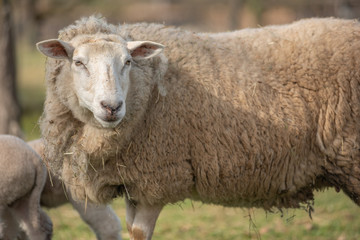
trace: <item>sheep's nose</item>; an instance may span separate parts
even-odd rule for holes
[[[106,110],[107,114],[112,115],[119,111],[121,108],[123,104],[123,101],[120,101],[114,104],[111,104],[104,101],[101,101],[100,104],[102,108]]]

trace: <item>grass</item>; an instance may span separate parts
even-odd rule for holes
[[[45,99],[45,85],[44,81],[45,77],[45,72],[44,68],[45,58],[40,53],[36,51],[35,46],[31,47],[24,43],[19,43],[17,47],[18,85],[18,96],[22,109],[22,115],[21,124],[27,140],[31,140],[40,137],[40,131],[37,122],[41,114],[43,107],[43,103]]]
[[[312,215],[314,219],[310,219],[308,213],[303,210],[286,210],[281,218],[282,213],[266,213],[262,210],[254,209],[225,208],[220,206],[206,205],[188,200],[175,205],[169,205],[164,208],[158,220],[153,239],[163,240],[168,239],[201,239],[214,240],[253,239],[299,239],[308,240],[312,239],[325,240],[337,240],[360,239],[360,209],[343,194],[330,190],[322,192],[316,193],[315,204],[315,211]],[[44,58],[32,48],[22,44],[19,48],[18,55],[19,75],[19,96],[23,109],[22,125],[27,140],[39,138],[39,130],[37,122],[42,110],[42,105],[45,97],[44,84]],[[70,239],[85,240],[97,239],[86,224],[82,221],[77,212],[68,204],[58,208],[47,210],[54,224],[54,240],[66,240]],[[122,235],[125,240],[129,238],[125,225],[125,207],[122,199],[117,199],[111,204],[122,221],[123,231]]]
[[[190,201],[185,201],[181,209],[177,206],[170,206],[166,207],[160,216],[155,233],[156,239],[221,239],[225,240],[236,239],[331,239],[360,239],[360,227],[359,229],[360,218],[358,218],[360,212],[359,208],[342,194],[338,194],[332,190],[316,194],[315,209],[316,211],[313,216],[313,220],[309,219],[308,213],[302,210],[286,210],[282,218],[279,213],[266,214],[263,210],[255,209],[242,209],[226,208],[219,206],[203,205],[197,202],[193,203],[194,209],[191,205]]]
[[[300,209],[295,210],[291,209],[284,212],[282,218],[280,213],[266,213],[262,210],[256,209],[225,208],[221,206],[206,205],[188,200],[175,205],[169,205],[164,208],[158,220],[154,235],[154,239],[160,240],[171,239],[205,239],[209,240],[258,239],[301,239],[308,240],[312,239],[327,240],[332,239],[337,240],[354,239],[360,239],[360,209],[343,194],[328,189],[328,191],[317,193],[315,201],[315,212],[312,221],[309,217],[308,213]],[[78,215],[68,204],[59,208],[49,210],[48,212],[54,223],[54,240],[77,239],[96,239],[84,222],[81,221]],[[115,211],[122,221],[122,226],[124,230],[122,235],[125,240],[129,238],[125,225],[125,206],[122,199],[116,199],[112,205]]]

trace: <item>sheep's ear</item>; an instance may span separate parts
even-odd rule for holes
[[[75,48],[68,43],[57,39],[50,39],[48,40],[42,41],[37,43],[36,45],[38,50],[45,55],[51,58],[60,59],[71,59],[73,54],[74,49]]]
[[[162,44],[157,43],[149,41],[129,41],[131,42],[127,42],[127,47],[130,52],[131,56],[136,60],[137,59],[146,59],[154,57],[160,53],[161,53],[164,47]]]

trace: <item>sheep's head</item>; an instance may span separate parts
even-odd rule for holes
[[[154,42],[146,41],[127,41],[116,35],[108,35],[86,36],[78,36],[69,42],[56,39],[51,39],[37,43],[38,50],[48,57],[58,59],[65,59],[69,60],[71,73],[73,81],[73,87],[80,106],[92,112],[93,116],[100,125],[105,128],[114,128],[119,124],[126,114],[126,100],[130,84],[130,73],[132,65],[137,61],[151,58],[159,54],[163,50],[163,45]]]

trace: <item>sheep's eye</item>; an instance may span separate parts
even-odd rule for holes
[[[77,60],[75,62],[76,67],[77,66],[82,66],[83,64],[81,61]]]
[[[127,66],[131,65],[131,60],[127,60],[125,63],[125,65],[129,65]]]

